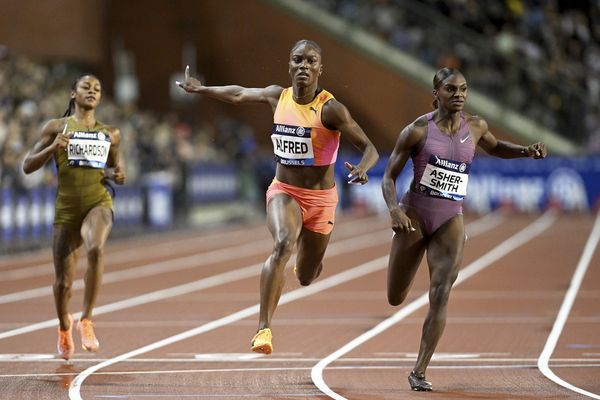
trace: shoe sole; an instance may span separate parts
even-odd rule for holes
[[[411,387],[412,391],[423,391],[421,392],[428,391],[432,391],[432,388],[427,388],[419,386],[415,387]]]
[[[271,346],[264,344],[263,345],[257,346],[253,346],[251,349],[251,351],[257,353],[266,354],[268,355],[272,353],[272,346]]]

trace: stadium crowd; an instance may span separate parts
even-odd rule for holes
[[[436,68],[446,66],[458,68],[465,73],[472,87],[498,101],[511,107],[548,128],[574,141],[591,153],[600,153],[600,0],[514,0],[492,1],[462,0],[307,0],[332,13],[342,17],[380,37],[399,49]]]
[[[127,171],[128,183],[143,183],[144,175],[156,171],[171,171],[175,180],[179,175],[177,170],[197,161],[210,162],[229,162],[232,157],[241,157],[254,151],[253,134],[250,127],[237,120],[225,119],[207,122],[202,125],[193,125],[181,120],[176,113],[159,114],[138,109],[135,104],[119,104],[109,97],[106,88],[97,115],[99,120],[120,129],[122,138],[121,149],[127,161]],[[70,87],[77,76],[84,71],[70,64],[56,64],[46,65],[11,53],[7,47],[0,46],[0,187],[11,187],[19,192],[41,184],[54,185],[54,166],[50,163],[41,171],[26,176],[22,171],[21,164],[25,153],[39,137],[41,127],[45,121],[62,116],[68,104]]]

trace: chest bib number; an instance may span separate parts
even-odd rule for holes
[[[107,161],[111,144],[109,136],[102,132],[73,132],[67,147],[68,155],[68,165],[103,169]]]
[[[457,201],[463,200],[466,195],[468,180],[469,168],[469,164],[441,158],[432,155],[429,160],[419,184],[419,191],[430,196],[442,198]]]
[[[273,131],[271,137],[276,158],[279,163],[286,165],[314,165],[314,153],[312,144],[310,128],[299,127],[279,124],[274,124]]]

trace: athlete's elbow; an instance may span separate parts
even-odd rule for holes
[[[237,97],[231,97],[226,100],[227,102],[233,105],[237,105],[241,104],[241,102],[239,98]]]
[[[28,160],[25,160],[22,165],[22,169],[24,173],[28,175],[29,174],[35,171],[35,168],[31,165],[32,164],[26,161]]]
[[[234,105],[238,105],[243,103],[246,101],[245,100],[241,93],[237,93],[230,96],[226,99],[227,102]]]

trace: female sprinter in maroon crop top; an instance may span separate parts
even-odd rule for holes
[[[477,144],[490,155],[503,158],[531,157],[539,160],[547,155],[544,143],[536,143],[526,147],[495,139],[484,119],[462,112],[467,96],[467,83],[462,73],[455,69],[443,68],[436,73],[433,79],[434,111],[418,118],[402,130],[387,164],[382,183],[383,194],[391,216],[393,236],[388,269],[388,300],[391,305],[399,305],[406,298],[419,265],[426,250],[430,277],[429,299],[430,306],[424,323],[419,351],[415,366],[408,378],[411,388],[418,391],[431,391],[433,386],[425,378],[426,369],[445,327],[447,303],[452,285],[457,277],[463,254],[465,235],[462,212],[462,202],[466,194],[469,169]],[[398,204],[395,182],[410,156],[413,160],[414,177],[409,189]]]

